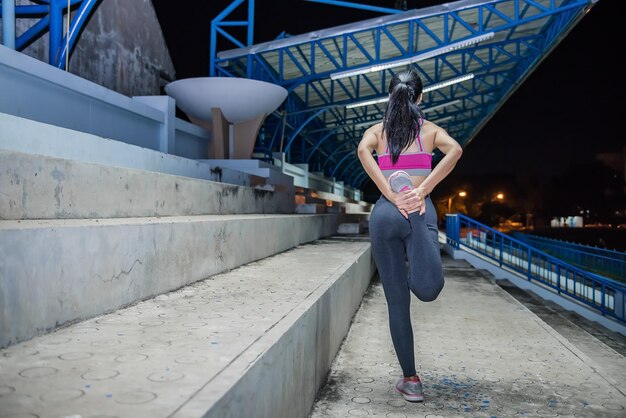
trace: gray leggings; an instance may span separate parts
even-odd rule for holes
[[[392,203],[382,195],[375,205],[370,217],[369,226],[373,257],[376,264],[383,287],[388,307],[391,336],[397,356],[405,377],[416,375],[413,334],[410,316],[410,292],[414,293],[419,300],[427,302],[435,300],[444,286],[444,282],[439,245],[437,235],[437,215],[431,199],[426,197],[426,214],[412,213],[407,220]],[[405,262],[406,258],[409,262],[408,273]]]

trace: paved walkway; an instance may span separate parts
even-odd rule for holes
[[[417,369],[424,382],[425,402],[420,404],[407,403],[393,391],[393,385],[401,375],[389,336],[386,305],[380,282],[375,282],[368,292],[329,375],[328,384],[319,394],[310,418],[330,417],[371,416],[391,418],[416,417],[496,417],[525,416],[626,417],[626,382],[615,379],[626,370],[624,357],[588,333],[577,332],[575,345],[488,278],[488,274],[446,257],[444,261],[446,285],[440,298],[432,303],[422,303],[413,298],[412,316],[415,332]],[[601,347],[608,354],[606,358],[584,354],[585,347]]]

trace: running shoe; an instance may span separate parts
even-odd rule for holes
[[[395,386],[395,390],[403,396],[406,401],[413,402],[421,402],[425,399],[423,397],[422,384],[419,378],[419,376],[415,376],[415,378],[404,378],[399,380]]]
[[[404,171],[396,171],[389,176],[388,181],[392,190],[397,193],[402,192],[413,189],[413,184],[410,175]]]

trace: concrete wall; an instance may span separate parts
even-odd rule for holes
[[[97,6],[85,27],[70,58],[70,72],[91,81],[128,96],[161,94],[162,72],[172,81],[175,77],[175,71],[151,0],[104,0]],[[22,52],[41,61],[48,62],[48,32]],[[17,37],[38,21],[34,19],[17,19],[16,24]],[[30,0],[17,0],[16,5],[32,5]]]
[[[334,234],[337,228],[337,215],[225,215],[221,216],[36,221],[0,221],[0,348],[52,330],[58,326],[113,311],[138,300],[161,294],[252,261],[261,259],[313,240]]]
[[[0,219],[9,220],[40,219],[79,219],[218,214],[253,213],[294,213],[294,194],[287,191],[271,191],[173,175],[49,157],[30,154],[5,151],[0,148]]]

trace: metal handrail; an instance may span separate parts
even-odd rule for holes
[[[530,281],[535,281],[555,291],[561,295],[565,295],[580,302],[606,316],[614,318],[621,322],[626,322],[626,285],[617,281],[584,270],[561,260],[479,222],[460,214],[447,215],[446,224],[447,243],[456,248],[467,247],[504,267],[522,274]]]
[[[574,243],[538,236],[519,233],[513,233],[514,237],[533,246],[549,252],[556,257],[580,267],[584,269],[594,270],[601,274],[615,278],[623,282],[626,281],[626,253]]]

